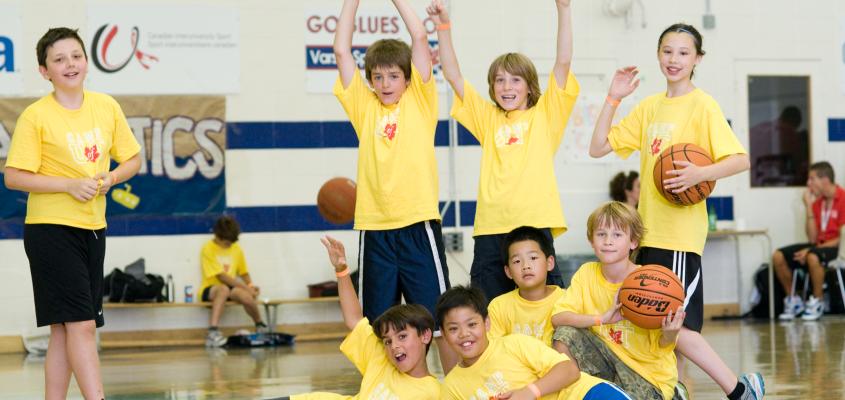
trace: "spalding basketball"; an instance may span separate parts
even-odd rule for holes
[[[713,160],[708,152],[695,144],[689,143],[677,143],[666,149],[660,154],[659,159],[655,162],[653,172],[653,180],[659,193],[670,202],[679,205],[692,205],[698,203],[707,198],[715,187],[715,181],[704,181],[697,184],[680,193],[674,193],[670,190],[664,189],[663,180],[677,176],[668,174],[669,171],[684,168],[674,164],[674,161],[688,161],[698,166],[705,166],[713,164]]]
[[[683,286],[677,276],[669,269],[662,266],[650,264],[636,269],[625,278],[619,292],[619,299],[622,315],[636,325],[646,329],[660,329],[663,321],[669,311],[676,312],[678,308],[684,304],[685,295]]]
[[[322,185],[318,193],[317,200],[318,211],[327,221],[336,224],[347,224],[353,221],[356,201],[356,183],[350,179],[338,177],[331,179]]]

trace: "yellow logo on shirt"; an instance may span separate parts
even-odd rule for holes
[[[469,400],[488,400],[495,397],[500,394],[508,392],[511,390],[509,383],[505,380],[504,375],[501,371],[496,371],[485,380],[484,386],[476,389],[475,394],[469,397]]]
[[[524,136],[527,131],[529,126],[527,122],[519,122],[512,125],[502,125],[497,131],[495,135],[495,143],[497,147],[500,147],[514,145],[520,145],[524,143]]]
[[[386,138],[390,141],[392,141],[398,132],[398,125],[400,109],[398,106],[396,109],[389,113],[383,116],[379,122],[376,126],[376,131],[375,133],[377,137],[382,137]]]
[[[93,130],[80,134],[69,132],[65,135],[69,151],[76,163],[81,164],[95,163],[102,156],[102,152],[106,150],[106,143],[102,136],[99,128],[94,128]]]
[[[659,154],[662,150],[668,146],[671,140],[671,134],[675,127],[675,123],[651,123],[647,128],[647,135],[649,142],[649,153],[653,156]]]
[[[398,396],[390,391],[390,389],[385,386],[384,383],[380,383],[373,391],[368,397],[368,400],[398,400],[399,398]]]
[[[519,323],[514,323],[512,329],[512,333],[521,334],[537,338],[542,340],[544,333],[545,323],[545,322],[521,324]]]

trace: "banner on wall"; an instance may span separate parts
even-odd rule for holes
[[[0,94],[5,96],[22,94],[23,89],[23,79],[20,70],[20,62],[22,30],[20,19],[21,11],[19,6],[10,4],[2,6],[2,11],[0,11]]]
[[[120,184],[108,194],[107,215],[163,215],[221,213],[225,208],[225,151],[226,145],[225,96],[133,96],[129,97],[116,97],[140,146],[144,161],[138,174],[127,182]],[[18,117],[24,109],[36,99],[0,99],[0,167],[4,167],[11,137]],[[11,191],[0,185],[0,219],[24,217],[26,210],[26,193]]]
[[[335,57],[332,45],[338,22],[339,10],[326,8],[306,7],[304,16],[305,28],[304,36],[305,44],[306,90],[310,93],[331,93],[338,75]],[[380,39],[398,39],[410,44],[410,36],[401,17],[396,9],[392,7],[361,5],[356,16],[356,29],[353,35],[353,54],[360,69],[364,68],[364,55],[369,45]],[[428,39],[434,65],[433,70],[439,91],[444,92],[447,84],[443,78],[439,62],[435,25],[426,15],[423,8],[416,13],[421,17],[428,33]]]
[[[92,89],[113,94],[229,94],[239,92],[240,61],[239,38],[239,12],[237,7],[203,5],[179,6],[165,3],[136,5],[126,4],[115,5],[98,3],[88,6],[88,26],[86,42],[89,47],[89,85]]]
[[[636,152],[623,162],[618,156],[610,155],[600,158],[592,158],[589,154],[589,147],[596,121],[605,102],[606,94],[599,92],[583,92],[579,95],[567,125],[561,149],[566,162],[591,163],[614,163],[621,162],[639,165],[639,152]],[[624,116],[628,114],[638,102],[637,96],[632,96],[621,103],[614,116],[613,124],[618,124]]]
[[[845,94],[845,18],[843,18],[842,24],[840,46],[840,51],[839,58],[841,75],[842,87],[843,94]]]

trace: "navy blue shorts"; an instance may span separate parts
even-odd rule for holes
[[[103,268],[106,242],[104,229],[90,230],[55,224],[25,224],[23,232],[24,247],[30,264],[34,296],[37,326],[41,326],[71,322],[94,320],[97,327],[102,327],[104,323],[102,304],[103,298]]]
[[[433,317],[437,298],[450,287],[448,271],[443,243],[440,223],[436,221],[423,221],[402,228],[387,230],[368,230],[359,232],[359,264],[361,272],[358,277],[358,296],[362,303],[364,316],[373,321],[390,307],[399,304],[403,296],[407,304],[420,304],[430,311]]]
[[[502,247],[504,239],[507,234],[494,234],[492,235],[481,235],[474,237],[474,256],[470,272],[471,286],[481,289],[489,301],[500,295],[511,291],[516,288],[515,282],[506,276],[504,268],[508,261],[502,258]],[[547,284],[563,287],[563,278],[559,267],[556,263],[554,269],[548,272],[547,279]],[[550,228],[541,229],[549,240],[553,242]]]

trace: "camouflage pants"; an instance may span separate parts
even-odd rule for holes
[[[633,399],[640,400],[663,399],[662,392],[619,359],[605,344],[602,340],[587,329],[582,329],[565,326],[556,328],[552,341],[559,341],[568,347],[570,353],[577,363],[581,371],[591,375],[614,383],[627,393]],[[676,390],[673,400],[680,400]]]

